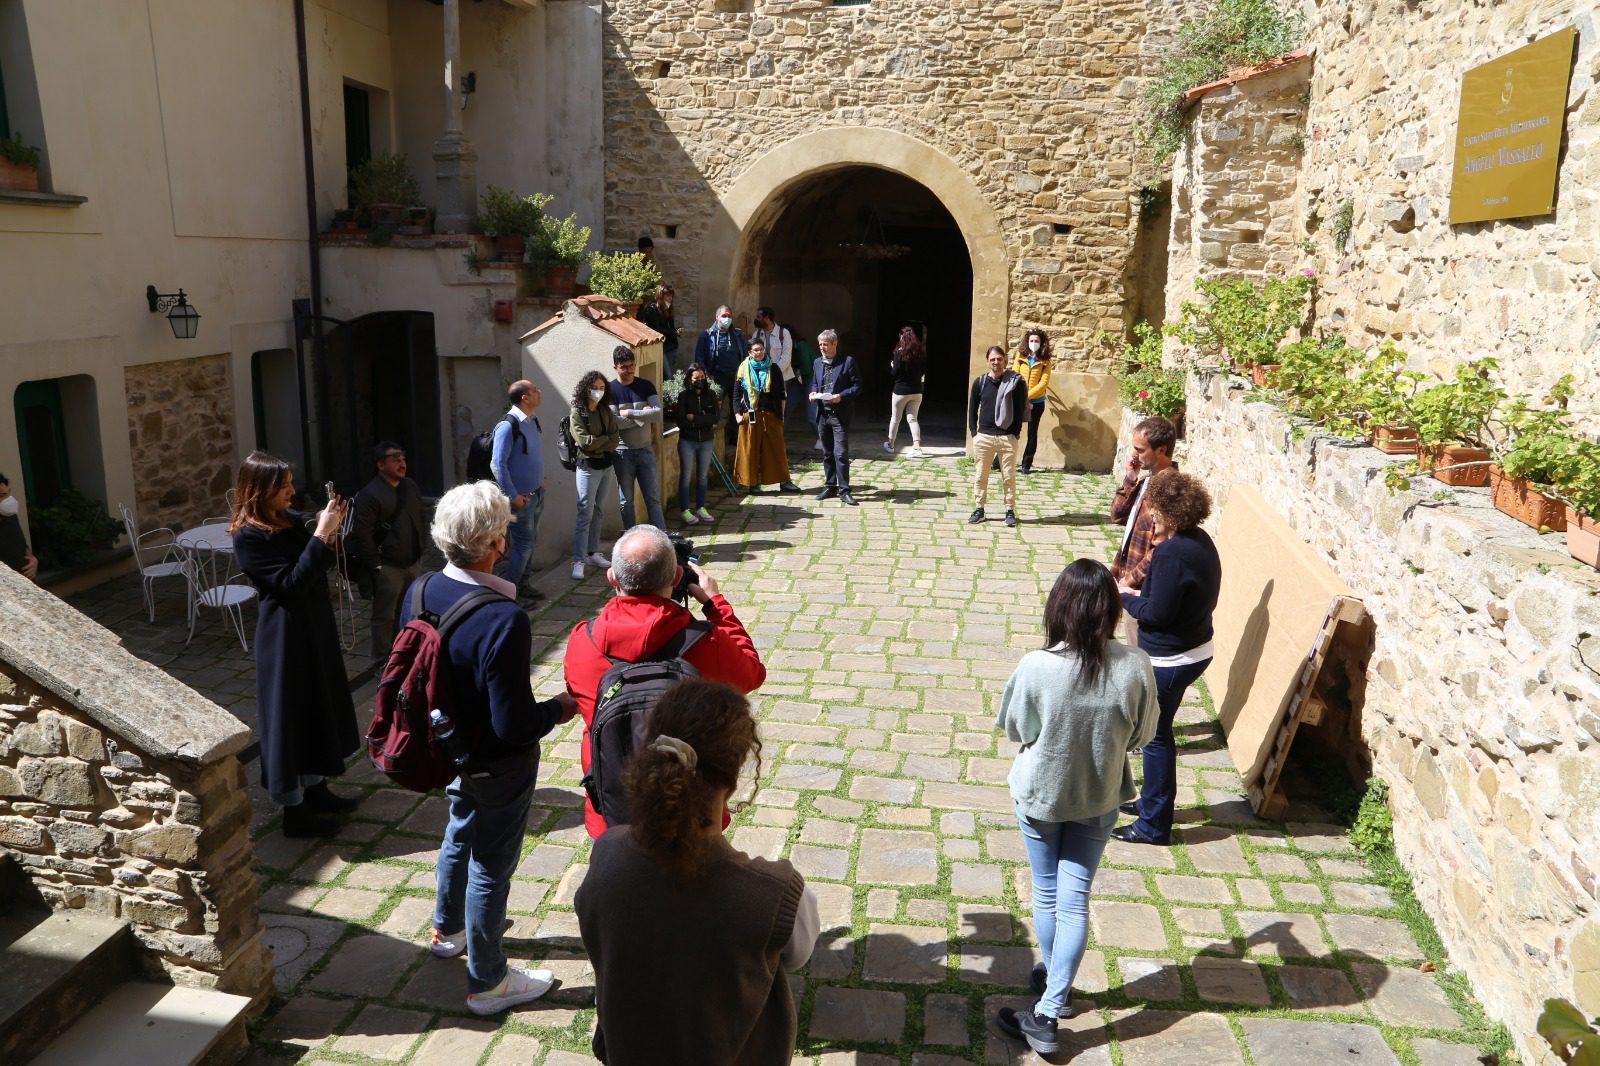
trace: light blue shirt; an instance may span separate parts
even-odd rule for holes
[[[521,440],[513,430],[511,423],[504,418],[494,429],[491,468],[497,483],[508,498],[533,494],[544,481],[541,433],[537,419],[524,413],[519,406],[513,405],[506,416],[516,421],[521,433]]]

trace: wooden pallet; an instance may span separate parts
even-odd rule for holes
[[[1259,778],[1247,789],[1252,810],[1265,819],[1280,820],[1287,811],[1288,799],[1280,787],[1280,778],[1296,733],[1301,725],[1318,725],[1327,709],[1323,668],[1337,644],[1365,622],[1367,615],[1361,601],[1350,597],[1338,596],[1333,599],[1298,677],[1274,736],[1270,753]]]

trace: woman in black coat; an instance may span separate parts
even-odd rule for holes
[[[284,808],[283,834],[292,837],[330,835],[338,826],[326,816],[353,808],[357,801],[332,794],[324,778],[343,773],[346,758],[359,747],[359,735],[330,598],[327,572],[335,562],[334,542],[348,504],[336,496],[318,516],[314,534],[306,531],[302,514],[288,510],[294,491],[292,466],[258,450],[241,464],[230,530],[239,567],[258,589],[259,613],[256,641],[258,727],[262,784],[274,802]]]

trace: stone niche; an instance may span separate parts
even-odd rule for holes
[[[225,511],[224,494],[234,484],[234,414],[226,354],[129,366],[125,371],[133,481],[137,488],[137,512],[142,527],[189,528]]]
[[[1531,1039],[1545,998],[1568,997],[1590,1017],[1600,1011],[1600,712],[1600,573],[1568,557],[1560,534],[1542,536],[1493,509],[1486,489],[1450,489],[1427,479],[1393,495],[1384,487],[1383,468],[1398,461],[1358,442],[1309,433],[1298,437],[1286,413],[1245,393],[1243,379],[1196,371],[1190,377],[1186,471],[1204,478],[1222,512],[1232,486],[1243,480],[1259,491],[1360,597],[1377,625],[1361,728],[1376,774],[1390,783],[1397,852],[1414,879],[1417,895],[1487,1011],[1517,1034],[1526,1061],[1550,1061]]]
[[[258,927],[249,798],[236,753],[249,741],[249,728],[194,691],[122,649],[115,635],[9,569],[0,566],[0,849],[8,854],[53,909],[80,909],[131,923],[148,973],[182,984],[244,995],[263,1006],[271,991],[271,959]]]

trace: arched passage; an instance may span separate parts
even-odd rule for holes
[[[705,241],[702,277],[714,286],[716,279],[726,277],[729,303],[744,313],[763,302],[774,304],[781,318],[789,317],[776,290],[769,299],[767,287],[781,284],[776,272],[763,265],[782,261],[783,250],[774,248],[795,225],[803,228],[806,203],[826,210],[826,201],[841,204],[873,202],[876,189],[893,193],[893,175],[903,180],[902,190],[914,190],[914,219],[932,223],[942,213],[964,244],[971,275],[969,313],[956,319],[968,323],[964,340],[951,338],[945,359],[953,371],[961,362],[948,356],[964,347],[967,356],[960,380],[968,380],[981,369],[983,350],[991,343],[1004,343],[1008,319],[1009,273],[1004,244],[993,212],[968,174],[949,156],[906,134],[879,128],[836,128],[801,135],[763,154],[739,177],[721,201],[725,213],[714,222]],[[855,340],[874,349],[852,353],[864,362],[882,362],[888,352],[878,334],[876,308],[872,327],[862,326]],[[845,241],[858,240],[860,217],[834,219]],[[886,229],[894,229],[897,209],[908,204],[881,204],[877,215]],[[891,292],[883,317],[918,317],[894,305],[899,298]],[[852,323],[796,322],[808,330],[830,326],[844,334]],[[722,302],[713,290],[702,295],[707,304]],[[819,241],[833,240],[827,228],[815,230]],[[794,220],[785,218],[799,204]],[[886,243],[897,243],[887,232]]]

